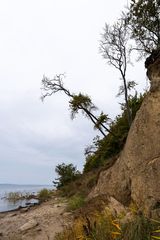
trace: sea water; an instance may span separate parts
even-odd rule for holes
[[[47,185],[25,185],[7,184],[0,184],[0,212],[3,212],[13,210],[18,208],[19,207],[24,207],[29,203],[37,203],[38,201],[37,199],[23,200],[15,201],[17,202],[9,201],[6,198],[6,197],[9,192],[18,192],[24,194],[24,195],[29,193],[30,194],[36,195],[38,192],[44,188],[51,189],[53,189],[53,186]]]

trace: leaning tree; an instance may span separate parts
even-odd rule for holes
[[[91,120],[94,125],[94,128],[99,130],[105,138],[106,132],[111,134],[114,135],[114,133],[110,131],[111,130],[107,127],[110,119],[109,120],[108,115],[107,115],[102,112],[98,118],[93,112],[98,109],[97,108],[92,102],[91,98],[87,95],[81,94],[83,93],[75,94],[71,93],[68,89],[64,87],[63,79],[65,75],[61,74],[60,75],[56,75],[53,79],[50,79],[44,76],[42,80],[42,86],[41,91],[42,89],[42,94],[41,99],[43,100],[48,96],[50,96],[58,92],[62,92],[69,97],[69,105],[71,113],[71,118],[74,119],[78,112],[81,111],[84,116]]]

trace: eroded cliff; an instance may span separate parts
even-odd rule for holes
[[[124,149],[116,163],[108,170],[101,172],[98,182],[94,190],[90,193],[89,197],[94,197],[100,194],[109,194],[125,205],[129,204],[131,200],[136,203],[138,207],[144,210],[148,214],[154,213],[159,214],[160,212],[160,187],[159,189],[160,181],[160,58],[158,53],[156,56],[151,55],[146,61],[147,73],[151,83],[150,91],[145,98],[139,111],[138,111],[134,121],[130,129]]]

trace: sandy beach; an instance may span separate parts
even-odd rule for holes
[[[28,209],[22,209],[5,213],[0,213],[0,240],[53,240],[56,233],[61,231],[65,225],[71,222],[71,213],[66,212],[66,208],[67,204],[63,199],[54,197],[54,198],[37,206],[32,207]]]

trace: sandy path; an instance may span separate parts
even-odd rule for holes
[[[66,203],[61,201],[63,199],[53,199],[38,206],[31,208],[26,212],[16,211],[8,213],[0,213],[0,240],[53,240],[56,232],[61,231],[64,225],[68,224],[71,220],[70,214],[65,211],[66,207]],[[28,225],[28,229],[26,229],[27,227]]]

